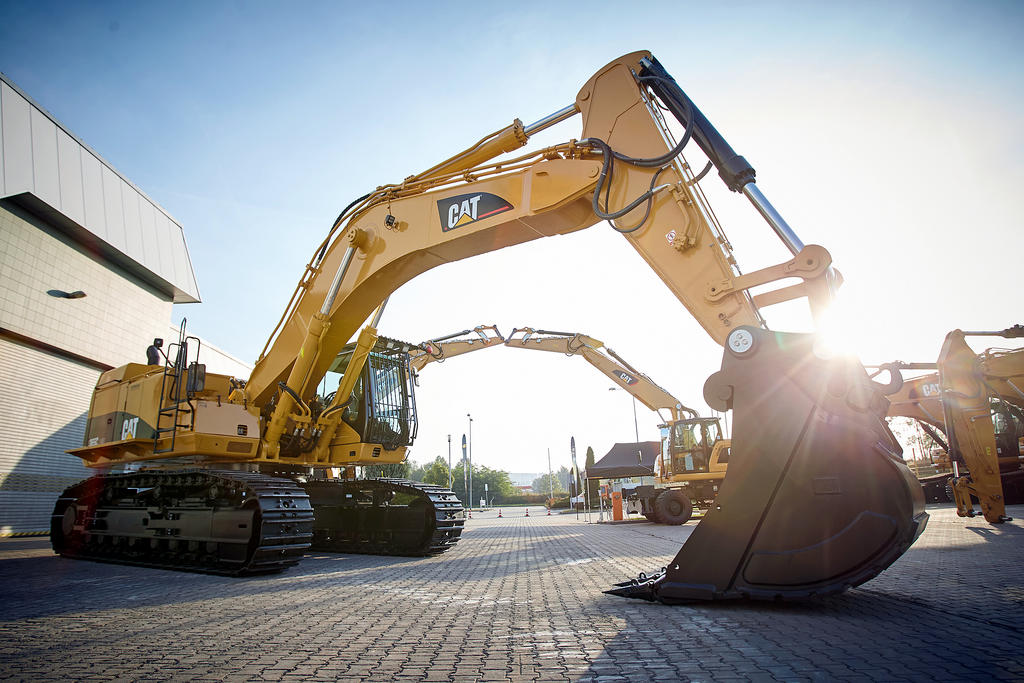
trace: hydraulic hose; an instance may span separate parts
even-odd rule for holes
[[[625,234],[636,231],[645,223],[650,214],[658,177],[675,158],[679,156],[691,138],[693,126],[688,123],[693,119],[692,106],[687,98],[681,102],[686,115],[684,132],[678,143],[670,150],[661,156],[652,158],[641,158],[633,157],[614,151],[607,142],[598,138],[587,138],[579,142],[601,150],[603,160],[592,201],[592,208],[596,216],[609,222],[616,231]],[[616,159],[631,165],[645,168],[660,167],[652,178],[649,190],[641,195],[624,207],[615,211],[608,210],[610,186]],[[646,201],[646,212],[641,220],[631,228],[619,228],[612,221],[629,213]],[[642,76],[639,81],[664,81],[661,76]],[[600,196],[603,190],[605,194],[603,210],[600,205]]]
[[[349,203],[340,213],[332,225],[332,231],[336,228],[346,213],[354,206],[370,197],[372,193],[367,193]],[[326,241],[316,257],[315,262],[318,263],[322,260],[330,243]]]

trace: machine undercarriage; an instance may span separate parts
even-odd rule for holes
[[[440,554],[458,542],[464,523],[464,510],[453,492],[442,487],[394,479],[296,481],[292,479],[238,471],[196,469],[172,471],[157,470],[95,476],[67,489],[58,500],[51,519],[51,544],[64,557],[235,576],[279,572],[297,563],[306,551],[416,556]]]

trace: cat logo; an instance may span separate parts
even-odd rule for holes
[[[509,210],[513,208],[510,203],[494,194],[486,193],[460,195],[441,200],[437,203],[442,230],[446,232],[450,230],[470,224]]]
[[[134,439],[137,431],[139,419],[138,417],[123,420],[121,440],[129,440]]]
[[[631,386],[637,383],[638,379],[627,373],[623,371],[619,370],[614,370],[613,374],[626,384]]]
[[[923,398],[941,398],[941,388],[938,382],[924,382],[918,388],[912,387],[909,392],[908,397],[912,399]]]

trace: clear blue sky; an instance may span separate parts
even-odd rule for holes
[[[307,259],[342,206],[370,189],[424,169],[519,116],[527,123],[570,103],[579,87],[598,67],[625,52],[650,48],[725,136],[757,169],[760,187],[805,241],[826,245],[846,279],[840,303],[849,339],[865,362],[935,359],[944,333],[956,327],[993,329],[1020,322],[1022,137],[1024,13],[1019,2],[703,3],[390,3],[384,8],[365,3],[177,2],[115,3],[15,2],[0,3],[0,70],[183,224],[204,304],[176,307],[192,330],[243,359],[254,360],[282,310]],[[437,269],[409,283],[392,298],[380,331],[413,342],[484,323],[581,331],[601,339],[687,403],[704,408],[700,387],[720,361],[720,352],[640,261],[604,224],[572,236],[545,240]],[[427,369],[419,393],[422,423],[413,458],[422,461],[447,452],[447,433],[457,444],[473,413],[476,461],[511,471],[543,471],[549,446],[555,466],[567,462],[569,436],[603,454],[614,442],[634,439],[631,402],[581,361],[496,348]],[[712,181],[705,184],[746,271],[787,258],[747,203]],[[768,321],[779,330],[807,326],[801,312],[767,310]],[[569,122],[545,134],[544,143],[577,136],[579,123]],[[655,438],[657,419],[640,406],[640,438]]]

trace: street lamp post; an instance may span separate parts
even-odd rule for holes
[[[469,507],[471,511],[473,507],[472,488],[473,490],[472,475],[472,427],[473,419],[469,413],[466,414],[469,419],[469,444],[468,448],[469,466],[469,490],[468,494],[469,500]]]
[[[449,481],[448,488],[451,489],[453,485],[452,463],[451,460],[451,434],[448,434],[448,467]]]
[[[548,506],[549,512],[553,505],[554,500],[553,495],[553,479],[551,467],[550,448],[548,448],[547,451],[548,466],[549,472],[549,501]]]

